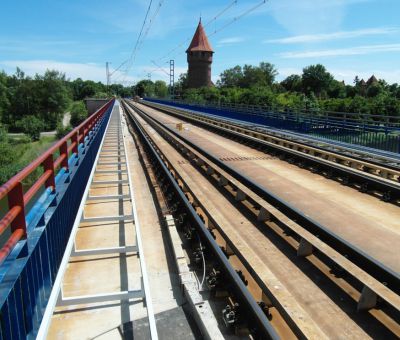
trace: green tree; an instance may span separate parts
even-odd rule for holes
[[[73,96],[73,100],[77,101],[78,100],[82,100],[89,97],[95,97],[96,93],[102,92],[106,94],[107,90],[106,86],[100,82],[96,82],[89,80],[84,81],[80,78],[77,79],[69,83]],[[119,87],[120,85],[115,85],[114,90],[118,92],[120,91]]]
[[[377,83],[375,83],[371,85],[367,88],[366,96],[370,98],[375,97],[383,93],[384,91],[384,90],[381,84]]]
[[[174,90],[175,96],[183,96],[183,92],[188,88],[188,78],[187,73],[181,73],[179,76],[178,80],[174,85]]]
[[[346,92],[345,97],[348,98],[354,98],[354,97],[357,93],[357,92],[356,88],[350,85],[345,85],[345,94]]]
[[[304,95],[296,93],[284,92],[286,93],[281,93],[276,96],[275,99],[275,104],[279,107],[277,108],[290,109],[297,110],[305,108],[304,107]]]
[[[346,84],[345,86],[344,82],[340,82],[336,80],[333,79],[327,91],[329,97],[332,98],[345,98],[347,93],[346,90]]]
[[[29,115],[24,117],[19,121],[17,122],[17,126],[28,136],[33,140],[35,141],[40,139],[40,132],[43,130],[44,126],[43,122],[38,118],[37,117],[32,115]]]
[[[70,123],[73,127],[77,126],[87,118],[88,113],[84,104],[82,101],[78,101],[80,102],[74,102],[71,107],[70,114],[71,116]]]
[[[243,79],[243,74],[241,66],[238,65],[234,67],[223,71],[220,75],[220,80],[217,81],[217,85],[220,87],[238,87],[242,81]]]
[[[37,114],[40,108],[38,92],[37,87],[38,83],[30,77],[25,77],[24,72],[17,68],[16,73],[10,77],[9,76],[7,81],[8,95],[8,106],[2,117],[2,122],[10,127],[10,130],[17,130],[16,122],[21,119],[24,115]]]
[[[349,111],[351,112],[360,113],[370,113],[370,111],[367,99],[359,95],[356,95],[352,100],[350,103],[349,107]]]
[[[303,86],[307,94],[314,93],[320,98],[322,91],[327,92],[333,80],[333,76],[329,73],[323,65],[318,64],[316,65],[312,65],[307,67],[303,69],[302,80]]]
[[[105,92],[97,92],[91,97],[99,99],[104,99],[109,98],[109,95]]]
[[[136,94],[141,97],[153,97],[155,93],[154,84],[151,80],[141,80],[136,84],[135,89]]]
[[[386,114],[392,116],[400,116],[400,101],[392,96],[388,95],[387,95],[385,99],[385,104]]]
[[[265,62],[261,62],[258,66],[247,65],[247,64],[242,67],[238,65],[232,68],[226,70],[220,74],[220,79],[217,84],[220,87],[235,87],[248,88],[258,86],[270,86],[275,82],[275,78],[278,73],[273,64]]]
[[[259,68],[263,73],[266,84],[270,86],[275,82],[275,79],[278,74],[278,72],[274,65],[270,63],[266,62],[262,62],[259,64]]]
[[[319,102],[317,98],[313,92],[312,92],[308,95],[310,96],[304,96],[304,108],[307,110],[315,112],[318,112],[320,108]]]
[[[256,86],[271,86],[274,81],[277,74],[278,74],[274,66],[269,63],[261,62],[259,66],[244,65],[243,70],[243,79],[239,82],[239,86],[244,88],[248,88]]]
[[[239,88],[235,87],[231,88],[221,88],[220,91],[220,102],[225,103],[237,103],[240,101],[240,97],[241,93],[243,90]]]
[[[182,95],[183,99],[190,103],[197,103],[202,104],[206,102],[203,96],[200,92],[199,89],[190,88],[190,89],[185,90],[183,94]]]
[[[243,90],[240,96],[240,102],[248,104],[253,105],[272,106],[275,102],[274,97],[275,99],[275,97],[271,89],[268,87],[256,86],[258,87],[252,87],[251,89],[247,89]]]
[[[120,96],[123,94],[124,90],[124,86],[120,84],[111,84],[109,87],[109,92],[111,95]]]
[[[0,73],[0,121],[3,121],[3,117],[7,112],[9,108],[10,103],[9,100],[9,91],[7,85],[7,76],[3,71],[1,72]]]
[[[40,112],[32,112],[40,114],[39,116],[45,124],[45,129],[48,130],[56,129],[57,121],[61,119],[66,109],[70,102],[69,92],[66,83],[65,75],[64,74],[54,70],[47,70],[43,76],[36,75],[34,80],[38,83],[36,96],[38,97],[40,105]]]
[[[294,92],[301,92],[302,88],[302,80],[301,76],[294,74],[292,74],[282,81],[281,84],[287,91]]]
[[[164,98],[167,96],[168,92],[168,88],[165,82],[161,80],[157,80],[154,84],[154,88],[155,96],[159,98]]]
[[[387,114],[386,105],[386,96],[383,94],[379,94],[373,98],[368,102],[369,112],[370,113],[374,115],[385,115]]]

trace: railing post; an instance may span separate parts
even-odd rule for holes
[[[59,149],[60,153],[60,156],[64,156],[64,158],[62,162],[61,163],[61,167],[65,168],[67,170],[69,169],[68,162],[68,150],[67,141],[63,142],[65,143],[62,143]]]
[[[83,143],[85,146],[85,139],[88,133],[88,127],[86,126],[83,131]]]
[[[18,214],[15,218],[11,223],[11,231],[13,232],[18,229],[22,229],[24,233],[23,234],[23,240],[27,237],[26,229],[25,210],[23,190],[21,182],[17,182],[15,186],[8,194],[8,204],[10,210],[16,206],[21,208]]]
[[[79,147],[78,140],[78,132],[74,133],[71,137],[71,143],[75,143],[75,146],[71,149],[73,150],[71,151],[77,155],[78,155],[78,145]]]
[[[55,186],[54,164],[53,159],[53,155],[51,154],[49,154],[42,164],[45,172],[49,170],[51,171],[51,175],[50,176],[45,182],[46,189],[47,188],[51,187],[54,189],[51,191],[55,191],[56,187]]]
[[[82,143],[84,144],[84,127],[81,127],[79,130],[79,135],[78,142],[79,144]],[[82,142],[81,140],[82,138]]]

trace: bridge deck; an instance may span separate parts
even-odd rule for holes
[[[207,150],[217,157],[231,165],[234,169],[246,175],[253,180],[277,195],[310,217],[366,252],[396,272],[400,270],[398,249],[400,242],[400,232],[397,206],[383,202],[374,197],[367,195],[328,179],[275,158],[267,156],[262,152],[243,145],[191,124],[184,122],[184,129],[178,133],[192,142]],[[173,126],[183,121],[142,105],[136,104],[165,125]]]
[[[359,326],[352,320],[315,283],[288,259],[274,243],[267,238],[225,197],[204,177],[191,167],[180,154],[140,117],[136,115],[137,119],[152,137],[162,152],[168,156],[168,160],[179,173],[185,183],[193,192],[198,200],[202,203],[202,207],[212,215],[214,220],[238,249],[249,264],[257,273],[263,283],[272,290],[275,297],[285,308],[290,317],[308,338],[321,339],[331,337],[347,337],[351,335],[356,338],[368,337]],[[273,316],[271,322],[283,339],[297,338],[290,330],[282,326],[282,320],[280,315],[272,310]],[[258,301],[262,299],[261,291],[248,286]],[[341,324],[339,329],[335,324]]]

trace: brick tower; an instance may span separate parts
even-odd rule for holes
[[[205,86],[212,86],[211,75],[211,66],[213,54],[214,53],[209,42],[204,29],[201,23],[201,18],[198,25],[198,26],[190,44],[186,51],[187,55],[188,67],[188,88],[197,88]]]

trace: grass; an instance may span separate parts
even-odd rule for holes
[[[39,141],[31,142],[26,144],[18,145],[20,148],[19,153],[20,151],[21,156],[19,161],[23,168],[31,162],[38,157],[50,147],[56,140],[55,136],[42,136]]]
[[[9,144],[15,157],[7,164],[7,171],[3,165],[2,181],[5,182],[28,165],[30,163],[38,157],[50,147],[56,140],[56,136],[42,136],[39,141],[32,142],[27,140],[26,138],[9,138]],[[41,166],[23,181],[24,191],[31,186],[42,173],[43,171]],[[0,202],[0,219],[7,209],[7,199],[2,199]]]
[[[38,157],[50,147],[56,140],[55,136],[44,136],[38,141],[31,142],[29,139],[23,138],[10,138],[7,148],[11,149],[10,159],[2,159],[5,162],[2,174],[2,181],[5,182],[28,165],[30,163]],[[43,170],[38,169],[25,179],[23,183],[24,186],[30,186],[40,174]]]

